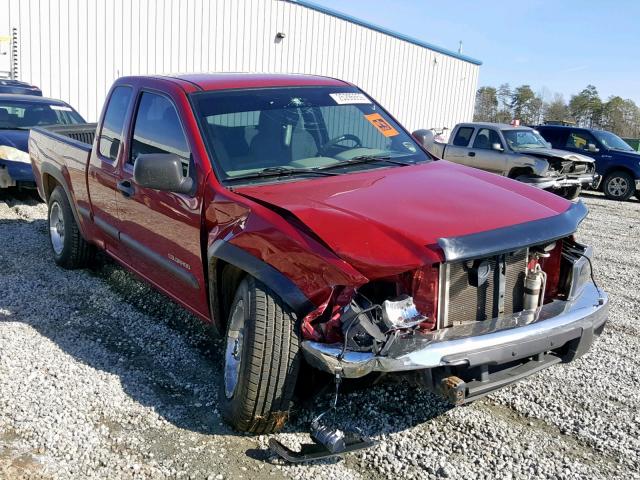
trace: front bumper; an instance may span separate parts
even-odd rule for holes
[[[530,185],[544,190],[551,189],[556,189],[579,186],[595,188],[594,186],[598,185],[600,181],[600,177],[598,174],[590,173],[583,174],[570,174],[565,176],[551,177],[546,177],[533,175],[527,176],[521,176],[517,178],[517,180]]]
[[[35,186],[35,179],[32,167],[30,163],[26,163],[10,160],[0,159],[0,188],[5,188],[15,186]]]
[[[566,301],[554,301],[534,311],[525,311],[504,317],[452,327],[434,332],[420,332],[406,333],[392,344],[384,356],[366,352],[346,351],[341,360],[342,345],[303,341],[302,346],[304,357],[314,367],[330,373],[340,372],[346,378],[358,378],[373,372],[398,372],[446,367],[474,367],[484,365],[499,365],[559,349],[569,342],[578,340],[574,359],[588,350],[596,333],[600,333],[608,315],[608,296],[603,292],[597,290],[593,283],[589,281],[574,299]]]

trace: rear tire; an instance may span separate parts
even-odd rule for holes
[[[237,430],[257,434],[271,433],[280,430],[288,420],[290,403],[293,395],[300,364],[299,344],[295,316],[288,306],[264,284],[248,275],[240,283],[229,313],[226,340],[224,378],[220,394],[223,418]]]
[[[87,267],[92,261],[95,255],[95,249],[82,237],[72,212],[70,204],[66,194],[62,187],[56,186],[48,200],[49,239],[56,264],[66,269],[75,269]]]
[[[631,196],[635,194],[635,182],[631,175],[623,171],[619,170],[608,174],[603,181],[603,191],[606,197],[613,200],[624,201],[628,200]]]

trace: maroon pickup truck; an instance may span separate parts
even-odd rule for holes
[[[587,212],[586,207],[506,178],[433,158],[392,116],[356,86],[334,79],[313,76],[212,74],[121,78],[112,87],[98,126],[35,128],[30,135],[29,151],[41,197],[48,203],[51,247],[56,263],[65,268],[84,267],[98,247],[206,322],[227,339],[220,399],[225,418],[237,429],[257,433],[276,431],[285,423],[301,362],[341,378],[377,377],[400,373],[457,404],[468,402],[551,365],[572,360],[584,353],[602,330],[607,318],[607,296],[593,283],[590,248],[580,244],[573,235]]]

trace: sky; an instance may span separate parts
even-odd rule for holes
[[[551,100],[554,93],[561,93],[566,101],[589,84],[595,85],[604,101],[612,95],[630,98],[640,105],[640,0],[597,1],[593,0],[530,0],[526,1],[480,0],[437,1],[423,0],[312,0],[317,4],[348,14],[397,32],[455,51],[462,40],[462,53],[482,61],[478,86],[497,86],[503,83],[514,85],[530,84],[534,91],[542,93],[546,100]]]

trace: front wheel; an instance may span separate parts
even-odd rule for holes
[[[224,378],[220,396],[222,400],[222,413],[225,420],[237,430],[257,434],[272,433],[282,428],[288,419],[289,407],[293,395],[300,362],[299,346],[295,316],[288,306],[264,284],[247,275],[240,283],[230,310],[226,339]]]
[[[635,193],[635,183],[631,175],[623,171],[614,171],[606,176],[603,183],[603,191],[606,197],[613,200],[626,201]]]
[[[574,200],[579,197],[582,190],[582,188],[579,184],[578,186],[569,187],[565,187],[561,193],[562,197],[568,200]]]

